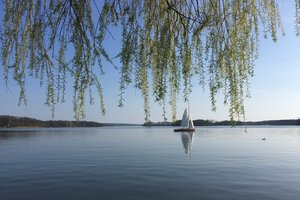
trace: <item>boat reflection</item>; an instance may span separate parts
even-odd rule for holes
[[[181,135],[182,142],[184,149],[185,154],[190,158],[191,156],[191,151],[192,145],[194,134],[193,132],[182,132]]]

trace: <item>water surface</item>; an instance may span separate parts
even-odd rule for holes
[[[168,127],[149,128],[139,127],[116,127],[112,128],[84,128],[62,129],[0,129],[0,200],[71,199],[99,199],[103,200],[118,199],[138,200],[151,199],[198,199],[218,200],[277,199],[292,200],[299,199],[300,193],[300,127],[247,127],[247,134],[243,128],[213,127],[199,127],[194,134],[182,133],[174,133],[172,128]]]

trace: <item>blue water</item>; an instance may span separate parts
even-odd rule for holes
[[[213,127],[199,127],[194,134],[182,133],[174,133],[172,128],[116,127],[112,128],[85,128],[63,129],[0,129],[0,200],[18,200],[99,199],[104,200],[117,199],[144,200],[175,199],[236,200],[258,199],[267,200],[294,200],[299,199],[300,193],[300,127],[247,127],[247,134],[243,128]]]

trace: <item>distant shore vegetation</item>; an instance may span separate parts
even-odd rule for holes
[[[20,117],[5,115],[0,116],[0,128],[40,128],[40,127],[44,128],[57,127],[57,128],[62,127],[93,127],[114,126],[131,126],[136,125],[138,124],[118,123],[101,123],[90,121],[78,121],[58,120],[47,120],[45,121],[27,117]]]
[[[5,115],[0,116],[0,128],[51,128],[51,127],[55,128],[72,127],[93,127],[116,126],[150,126],[148,127],[155,126],[180,126],[182,120],[178,120],[174,122],[149,122],[142,124],[120,123],[101,123],[90,121],[79,121],[57,120],[47,120],[45,121],[27,117],[20,117]],[[257,121],[250,121],[246,122],[240,121],[235,121],[233,122],[229,120],[223,121],[205,120],[201,119],[193,120],[195,126],[231,126],[236,125],[234,126],[265,125],[279,125],[296,126],[300,126],[300,118],[298,119],[271,120]]]
[[[198,119],[197,120],[193,120],[194,125],[197,126],[243,126],[260,125],[264,126],[269,125],[279,125],[296,126],[300,126],[300,119],[294,119],[274,120],[254,121],[232,121],[228,120],[222,121],[206,120]],[[180,126],[181,122],[181,120],[178,120],[174,122],[152,122],[144,123],[143,126]]]

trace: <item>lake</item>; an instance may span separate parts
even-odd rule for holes
[[[300,193],[300,127],[277,127],[247,127],[247,132],[241,127],[198,127],[194,133],[174,133],[172,127],[116,127],[94,128],[36,129],[0,129],[0,200],[24,200],[93,199],[110,200],[114,199],[137,200],[181,200],[185,199],[226,200],[246,200],[250,199],[277,200],[292,200],[299,199]]]

